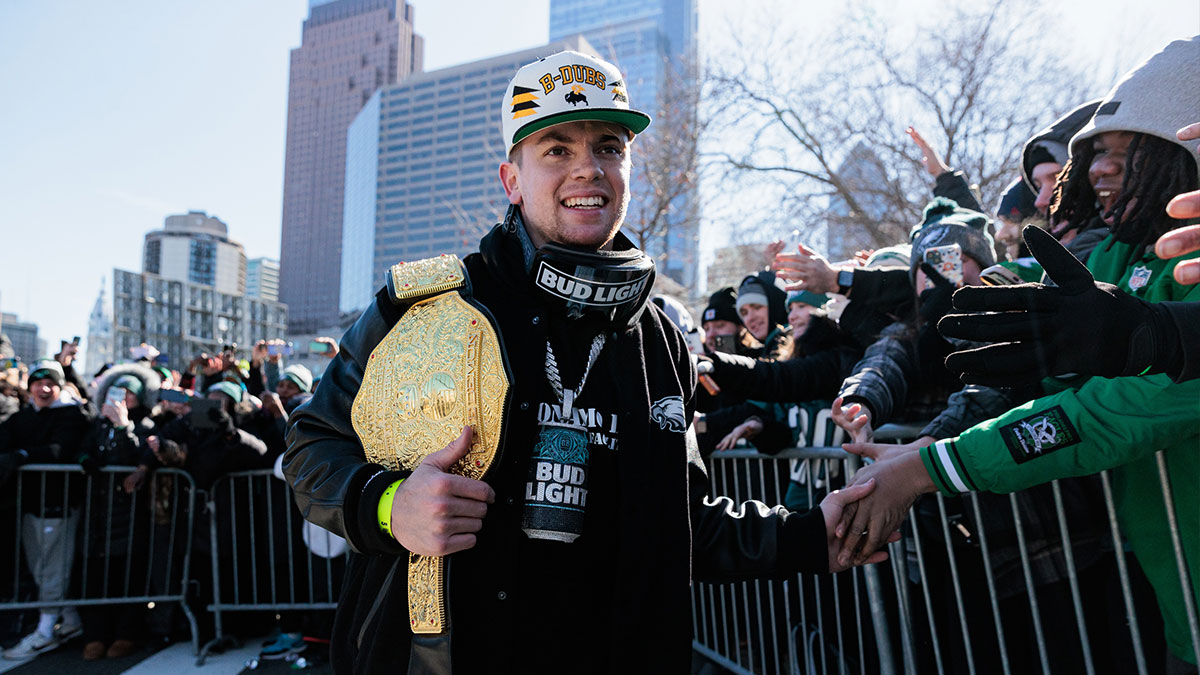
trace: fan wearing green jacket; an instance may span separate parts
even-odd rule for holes
[[[856,560],[882,546],[918,495],[937,490],[951,496],[973,491],[1014,492],[1055,479],[1112,469],[1113,496],[1121,529],[1154,588],[1163,618],[1172,673],[1194,673],[1200,654],[1200,641],[1194,640],[1188,621],[1186,598],[1200,606],[1196,585],[1200,572],[1200,379],[1176,384],[1167,374],[1117,377],[1049,378],[1043,381],[1043,396],[953,437],[923,447],[850,444],[846,449],[878,460],[857,473],[854,482],[876,478],[876,491],[843,515],[837,531],[844,536],[841,559]],[[1197,189],[1200,159],[1176,138],[1176,131],[1194,120],[1200,81],[1200,36],[1174,42],[1125,76],[1104,99],[1091,121],[1071,141],[1070,158],[1058,180],[1051,218],[1062,223],[1100,217],[1112,233],[1091,252],[1086,265],[1095,279],[1148,302],[1200,302],[1200,287],[1182,285],[1172,277],[1175,266],[1200,254],[1162,260],[1152,246],[1161,235],[1188,223],[1165,215],[1165,206],[1176,194]],[[1190,587],[1185,591],[1176,562],[1167,506],[1173,507]],[[1160,456],[1171,493],[1165,496],[1159,473]]]

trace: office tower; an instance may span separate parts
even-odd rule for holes
[[[838,166],[837,174],[842,182],[857,198],[857,205],[861,212],[855,212],[843,197],[836,195],[830,198],[825,220],[826,242],[824,250],[831,261],[850,259],[856,251],[875,249],[879,245],[864,223],[886,223],[889,219],[889,207],[885,196],[879,193],[878,187],[888,184],[882,161],[866,141],[858,141]],[[814,237],[815,245],[820,246],[819,237]]]
[[[309,17],[304,21],[301,46],[291,51],[280,265],[280,299],[289,305],[291,328],[302,333],[337,323],[338,316],[346,136],[347,127],[375,90],[422,69],[423,40],[413,32],[413,7],[402,0],[339,0],[323,2],[309,0]]]
[[[169,279],[211,286],[224,293],[239,295],[245,294],[246,278],[246,257],[242,245],[229,239],[227,225],[221,220],[202,211],[190,211],[186,214],[166,216],[163,229],[150,232],[145,235],[143,253],[143,271]]]
[[[743,278],[763,269],[765,263],[764,254],[768,243],[759,243],[730,245],[714,249],[714,259],[706,269],[706,290],[710,294],[728,285],[737,290]]]
[[[273,301],[278,301],[279,281],[279,262],[274,259],[262,257],[248,260],[247,269],[246,296],[255,297]]]
[[[177,280],[146,272],[137,273],[114,268],[113,329],[113,347],[117,358],[128,358],[131,349],[143,342],[153,345],[166,356],[170,368],[184,370],[191,359],[203,352],[216,355],[225,344],[236,344],[239,357],[248,358],[251,346],[259,340],[283,337],[287,325],[287,308],[281,303],[224,292],[212,286]]]
[[[21,321],[16,314],[8,313],[1,313],[0,318],[0,331],[7,335],[12,345],[15,356],[28,365],[39,359],[49,357],[45,341],[38,336],[39,328],[37,324]]]
[[[664,114],[669,87],[687,88],[686,76],[696,62],[697,0],[550,0],[550,39],[554,41],[581,33],[601,56],[617,65],[627,80],[634,107],[650,113],[656,120],[646,132],[647,139],[665,131],[669,120],[681,120],[685,117],[677,109]],[[669,225],[665,241],[646,242],[647,251],[658,260],[660,272],[691,288],[697,285],[699,219],[693,194],[687,193],[671,202],[667,218]],[[647,163],[639,164],[637,147],[635,143],[632,193],[634,197],[627,222],[639,220],[639,209],[650,208],[649,200],[637,196],[653,194],[640,171]],[[673,94],[671,106],[676,106],[680,94]]]
[[[340,311],[355,312],[366,306],[383,283],[383,272],[398,261],[419,259],[447,252],[463,256],[478,249],[479,239],[501,218],[508,203],[498,177],[498,164],[504,160],[504,144],[501,132],[501,110],[512,103],[504,100],[509,81],[521,66],[563,49],[595,53],[583,38],[576,36],[570,40],[412,76],[376,92],[351,125],[347,136]]]
[[[88,321],[86,353],[86,367],[79,372],[94,373],[106,363],[114,362],[113,341],[113,329],[112,314],[109,306],[106,301],[106,292],[103,279],[101,288]]]

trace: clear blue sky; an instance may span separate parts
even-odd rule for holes
[[[77,0],[0,0],[0,227],[6,259],[0,266],[0,308],[37,323],[50,348],[74,334],[86,335],[86,322],[103,277],[111,283],[112,267],[139,271],[143,233],[161,227],[164,216],[196,208],[223,219],[251,257],[278,256],[289,50],[299,45],[306,0],[207,0],[203,1],[125,0],[116,4]],[[549,0],[411,0],[416,10],[416,30],[426,39],[426,70],[546,43]],[[1193,0],[1168,0],[1151,4],[1105,0],[1063,0],[1064,25],[1047,27],[1050,34],[1081,39],[1080,58],[1101,58],[1122,27],[1137,23],[1136,35],[1126,37],[1129,53],[1143,56],[1172,38],[1200,31],[1200,6]],[[745,12],[744,5],[700,0],[702,49],[719,56],[726,12]],[[805,3],[802,14],[794,2],[762,0],[778,8],[783,18],[811,25],[837,3]],[[938,3],[923,0],[912,7],[935,11]]]

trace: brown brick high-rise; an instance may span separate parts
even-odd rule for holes
[[[322,4],[310,0],[310,13],[303,25],[301,47],[291,50],[280,264],[280,300],[288,305],[289,333],[311,332],[337,324],[338,311],[347,128],[374,90],[422,69],[423,39],[413,33],[413,7],[402,0],[336,0]]]

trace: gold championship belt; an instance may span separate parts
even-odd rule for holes
[[[369,356],[361,386],[352,405],[352,423],[368,460],[394,470],[415,470],[426,456],[449,445],[468,424],[475,429],[469,453],[453,465],[449,472],[481,481],[497,455],[509,382],[496,330],[485,313],[465,300],[459,289],[468,285],[464,264],[454,255],[443,256],[392,266],[388,276],[389,288],[395,301],[413,303]],[[408,554],[408,592],[410,627],[414,633],[439,634],[446,629],[448,616],[444,580],[444,557]]]

